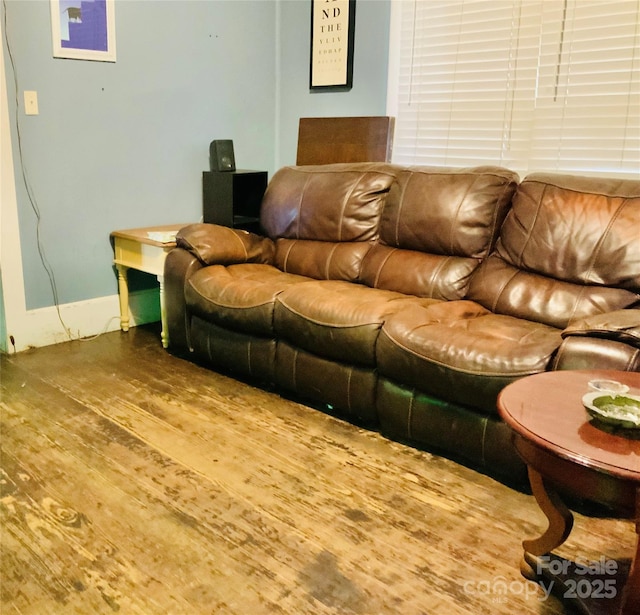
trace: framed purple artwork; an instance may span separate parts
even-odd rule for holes
[[[50,0],[52,25],[53,56],[57,58],[64,58],[99,61],[115,62],[116,58],[115,43],[115,31],[114,0]]]

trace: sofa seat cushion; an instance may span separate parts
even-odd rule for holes
[[[295,346],[320,356],[350,364],[371,367],[375,366],[375,348],[380,329],[386,318],[396,310],[402,309],[419,299],[395,292],[370,288],[362,285],[336,280],[319,280],[291,286],[277,297],[275,309],[275,330],[278,337],[286,340]]]
[[[306,277],[285,273],[270,265],[260,264],[241,264],[228,266],[214,265],[203,268],[190,277],[185,286],[185,299],[188,310],[192,313],[220,326],[253,335],[273,336],[273,316],[275,297],[288,287],[308,281]]]
[[[561,331],[543,324],[493,313],[475,302],[465,300],[412,305],[389,316],[382,328],[376,351],[379,373],[395,381],[446,401],[478,408],[486,413],[497,414],[495,403],[497,395],[506,384],[520,377],[545,371],[561,341]]]

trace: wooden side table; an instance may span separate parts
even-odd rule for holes
[[[128,270],[132,268],[137,270],[155,275],[160,285],[160,307],[162,326],[161,338],[163,347],[168,347],[168,337],[166,323],[166,315],[164,301],[164,263],[168,252],[175,247],[175,235],[179,229],[188,225],[185,223],[114,231],[110,234],[114,248],[114,263],[118,272],[118,279],[121,329],[127,332],[129,328],[129,303]]]
[[[640,441],[636,432],[625,435],[618,430],[598,425],[590,419],[582,403],[582,396],[587,392],[590,379],[608,379],[617,380],[629,386],[631,394],[640,395],[640,373],[593,370],[568,370],[542,373],[518,380],[504,388],[498,398],[498,409],[503,420],[512,428],[515,447],[527,465],[533,494],[549,523],[547,530],[539,537],[523,541],[524,554],[521,569],[524,576],[533,580],[547,579],[551,590],[572,601],[579,612],[596,615],[638,615],[640,602]],[[552,553],[569,537],[573,523],[573,516],[558,494],[557,487],[577,495],[609,506],[613,515],[634,520],[636,532],[636,550],[628,574],[614,561],[590,569],[565,560]]]

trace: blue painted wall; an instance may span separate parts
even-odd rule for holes
[[[197,220],[201,217],[201,171],[208,169],[208,145],[212,139],[233,139],[238,168],[268,169],[270,176],[278,167],[295,161],[298,121],[301,116],[332,115],[377,115],[385,113],[390,0],[361,0],[357,1],[354,88],[349,92],[312,94],[308,88],[310,11],[309,0],[116,0],[117,63],[53,59],[49,1],[6,1],[6,33],[15,65],[19,98],[20,148],[15,127],[16,109],[10,103],[10,112],[27,310],[54,305],[49,279],[41,261],[37,240],[39,210],[41,246],[55,276],[60,304],[117,294],[109,234],[112,229]],[[23,90],[37,90],[40,115],[24,116],[21,99]],[[15,100],[14,72],[5,46],[5,67],[9,102]],[[24,166],[33,200],[28,195],[21,175]]]

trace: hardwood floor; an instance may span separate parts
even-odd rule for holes
[[[378,434],[176,358],[161,348],[157,328],[138,327],[127,333],[108,333],[92,341],[72,342],[1,357],[1,612],[25,614],[91,614],[102,613],[199,615],[204,614],[358,614],[365,615],[564,614],[560,602],[520,576],[521,539],[538,535],[547,526],[532,497],[449,460],[387,440]],[[635,546],[631,522],[576,514],[575,529],[559,553],[574,560],[629,559]]]

